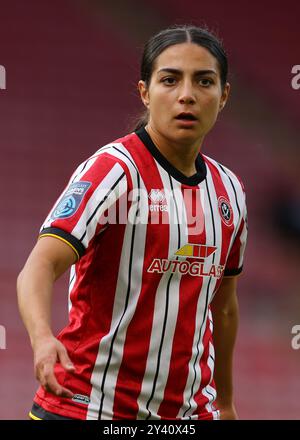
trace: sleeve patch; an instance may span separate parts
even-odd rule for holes
[[[63,219],[68,218],[74,215],[78,209],[82,201],[85,194],[91,185],[91,182],[84,181],[80,181],[71,184],[66,191],[61,199],[52,212],[50,218],[54,220],[59,219]]]

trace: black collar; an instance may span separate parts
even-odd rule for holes
[[[161,153],[155,145],[147,131],[143,127],[135,132],[152,155],[161,166],[176,180],[183,184],[191,186],[196,186],[206,178],[207,171],[206,166],[201,154],[199,153],[196,159],[195,165],[197,172],[193,175],[189,177],[186,176],[173,166]]]

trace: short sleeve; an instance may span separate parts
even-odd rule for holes
[[[118,200],[127,190],[127,184],[126,173],[120,162],[114,157],[106,153],[102,153],[90,158],[78,167],[72,176],[67,186],[57,201],[40,229],[39,237],[52,236],[57,238],[67,243],[73,250],[79,259],[85,252],[91,241],[96,234],[100,233],[103,228],[107,226],[107,221],[105,213],[116,204]]]
[[[244,256],[246,244],[247,243],[248,227],[247,210],[245,198],[245,193],[244,195],[244,202],[241,215],[241,219],[232,245],[227,260],[224,273],[224,276],[235,276],[241,273],[243,269]]]

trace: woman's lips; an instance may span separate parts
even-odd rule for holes
[[[178,123],[181,127],[188,128],[194,127],[198,122],[198,119],[191,113],[181,113],[175,118]]]
[[[181,120],[196,121],[197,119],[197,117],[191,112],[182,112],[176,116],[176,119]]]

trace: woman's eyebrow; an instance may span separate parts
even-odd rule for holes
[[[173,68],[165,67],[160,69],[159,69],[157,73],[165,72],[168,73],[178,74],[178,75],[183,73],[183,71],[179,69]],[[207,69],[202,69],[194,72],[194,75],[199,75],[212,74],[217,75],[217,73],[215,70]]]

